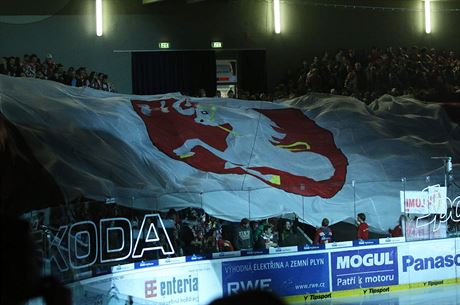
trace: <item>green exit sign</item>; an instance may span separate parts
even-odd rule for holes
[[[211,43],[213,49],[214,48],[221,48],[223,47],[223,43],[219,41],[214,41]]]
[[[168,42],[160,42],[159,44],[159,48],[162,49],[166,49],[170,48],[170,43]]]

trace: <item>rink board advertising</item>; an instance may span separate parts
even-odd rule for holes
[[[160,304],[168,304],[179,303],[189,305],[207,304],[218,297],[230,295],[250,289],[260,289],[269,290],[295,303],[304,301],[339,297],[347,295],[388,293],[394,290],[445,285],[458,282],[457,274],[460,274],[460,238],[436,240],[379,245],[363,245],[347,248],[316,250],[310,253],[306,252],[273,254],[238,257],[225,257],[217,259],[210,259],[206,256],[198,256],[171,258],[144,262],[137,264],[116,266],[117,272],[84,280],[81,284],[85,290],[106,298],[112,297],[106,292],[115,291],[120,300],[130,295],[137,301],[150,301]],[[77,295],[78,300],[86,298],[82,295]]]
[[[313,293],[328,292],[330,287],[329,282],[328,253],[319,253],[315,254],[275,257],[256,259],[238,260],[222,262],[222,272],[223,294],[228,295],[234,294],[242,291],[255,288],[273,291],[280,295],[286,296]]]
[[[409,243],[400,249],[400,284],[408,283],[429,281],[429,282],[442,280],[456,278],[460,267],[460,255],[456,248],[455,240],[449,239],[444,240],[437,240],[435,246],[431,243],[423,242],[417,242]]]
[[[383,248],[374,248],[355,250],[331,252],[332,291],[349,290],[357,288],[362,288],[394,285],[398,285],[398,256],[396,247],[387,247]]]
[[[216,273],[211,261],[201,261],[203,262],[183,263],[174,265],[162,266],[157,265],[150,268],[144,268],[100,277],[100,279],[89,279],[85,287],[85,291],[90,291],[107,296],[108,293],[113,292],[121,299],[130,296],[135,300],[137,300],[136,304],[150,302],[157,304],[179,304],[190,305],[207,304],[221,295],[221,290],[218,284],[218,289],[211,288],[210,283],[216,283],[220,282],[220,275]]]

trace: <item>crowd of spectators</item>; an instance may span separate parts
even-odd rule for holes
[[[67,207],[54,208],[50,211],[37,213],[30,220],[33,231],[39,233],[43,231],[43,239],[52,239],[62,225],[70,225],[77,222],[90,220],[97,224],[102,219],[122,217],[130,219],[133,232],[133,238],[147,238],[149,226],[142,226],[145,214],[158,213],[161,217],[175,252],[174,256],[184,256],[243,250],[260,250],[280,246],[300,246],[313,243],[305,224],[300,223],[294,214],[287,217],[278,217],[257,221],[244,218],[239,222],[232,222],[216,218],[206,213],[202,209],[192,208],[177,210],[171,209],[167,212],[138,210],[116,205],[94,202],[75,203],[71,208]],[[159,250],[148,253],[143,259],[156,259],[165,257]],[[160,241],[166,249],[170,247],[159,229]],[[113,244],[111,248],[117,249],[121,245]],[[115,238],[110,238],[111,242],[120,242]]]
[[[114,86],[108,80],[108,75],[103,73],[92,71],[88,73],[86,67],[80,67],[76,69],[72,67],[65,68],[62,64],[55,62],[52,54],[48,54],[43,62],[36,54],[25,54],[22,58],[13,56],[7,57],[3,57],[0,63],[0,74],[3,74],[16,77],[26,77],[50,80],[76,87],[90,87],[95,89],[113,92],[115,91]]]
[[[320,227],[316,228],[304,223],[300,222],[295,214],[287,214],[280,217],[258,220],[244,218],[237,222],[233,222],[217,218],[208,214],[202,209],[197,208],[171,209],[167,211],[143,210],[131,208],[113,203],[108,203],[82,200],[68,205],[34,212],[27,217],[31,225],[39,249],[43,249],[42,257],[50,257],[50,246],[62,231],[63,226],[71,227],[77,223],[92,221],[97,227],[102,219],[126,219],[130,220],[133,242],[139,243],[159,237],[159,244],[167,251],[147,251],[139,258],[130,258],[124,262],[147,261],[170,257],[178,257],[199,255],[208,256],[213,253],[237,251],[248,251],[252,253],[262,250],[266,251],[270,248],[296,246],[316,245],[355,239],[381,238],[385,236],[376,234],[370,236],[365,214],[361,213],[357,215],[357,226],[334,225],[334,228],[329,227],[329,220],[324,217]],[[88,240],[87,234],[77,234],[62,238],[61,244],[63,253],[69,249],[69,244],[83,245],[79,253],[86,253],[88,249],[88,242],[99,242],[93,239]],[[116,236],[111,235],[103,240],[109,243],[107,249],[122,249],[125,241],[121,235]],[[97,263],[93,266],[94,261],[87,263],[93,268],[103,272],[112,266],[120,263],[115,250],[114,262]],[[159,214],[167,234],[163,234],[162,228],[158,222],[148,222],[155,218],[145,218],[145,215]],[[59,276],[65,280],[72,280],[75,276],[73,269],[69,269],[64,273],[59,269]],[[389,230],[389,236],[395,237],[402,236],[401,221],[395,228]],[[120,234],[120,230],[111,230],[112,234]],[[97,245],[90,245],[89,248],[96,249]],[[350,235],[344,230],[355,231]],[[152,224],[156,229],[152,230]],[[76,239],[75,243],[72,238]]]
[[[384,94],[399,95],[412,95],[422,100],[437,101],[443,102],[460,99],[460,60],[454,51],[441,50],[415,46],[411,47],[389,47],[385,49],[373,47],[369,50],[363,49],[340,49],[334,52],[325,51],[321,56],[315,56],[311,61],[303,60],[301,66],[294,70],[288,70],[284,78],[275,88],[273,93],[252,93],[239,88],[235,94],[235,98],[250,100],[262,100],[269,101],[299,96],[312,92],[318,92],[356,97],[364,102],[368,103]],[[74,68],[70,67],[66,69],[63,65],[54,61],[52,54],[48,54],[43,62],[36,54],[26,54],[22,57],[3,57],[0,66],[0,74],[4,74],[18,77],[31,77],[52,80],[72,86],[80,87],[84,86],[107,91],[115,91],[114,87],[108,80],[108,75],[93,71],[88,73],[85,67]],[[196,96],[204,96],[201,92]]]
[[[439,50],[413,46],[408,48],[404,47],[395,48],[391,47],[384,49],[373,47],[369,50],[358,49],[338,50],[334,53],[326,52],[321,56],[314,57],[309,63],[306,59],[296,71],[288,70],[287,74],[281,83],[275,88],[274,99],[299,96],[311,92],[320,92],[340,95],[353,96],[367,103],[372,101],[384,94],[399,95],[412,95],[422,100],[435,101],[448,101],[460,99],[460,60],[454,51]]]
[[[69,207],[62,206],[49,211],[39,213],[30,219],[34,231],[41,231],[45,226],[48,233],[47,238],[52,238],[62,225],[70,225],[82,221],[92,221],[97,225],[101,219],[124,217],[130,220],[132,228],[133,238],[147,239],[150,235],[149,230],[150,225],[143,224],[145,214],[159,213],[176,256],[202,255],[212,253],[245,250],[263,250],[272,247],[303,246],[309,244],[323,244],[335,241],[327,218],[323,219],[321,227],[316,228],[300,222],[295,214],[288,214],[283,216],[260,220],[251,220],[244,218],[237,222],[232,222],[214,217],[197,208],[187,208],[178,210],[172,209],[164,212],[160,211],[148,211],[130,208],[115,204],[108,204],[95,201],[87,201],[73,204]],[[159,251],[152,251],[145,259],[156,259],[166,257]],[[362,218],[360,225],[366,227],[361,231],[366,232],[366,237],[357,237],[363,239],[368,239],[367,226],[364,213],[357,216]],[[161,230],[158,230],[161,244],[167,249],[169,246],[164,236],[161,236]],[[117,249],[122,246],[114,243],[110,248]],[[110,238],[111,242],[120,242],[115,238]],[[158,224],[154,225],[159,228]]]
[[[336,95],[352,96],[368,104],[385,93],[395,96],[404,95],[411,95],[421,100],[441,102],[460,101],[460,59],[454,51],[431,49],[414,46],[413,47],[385,48],[372,47],[371,49],[339,49],[334,52],[325,51],[321,56],[315,56],[309,61],[303,60],[301,66],[295,69],[289,69],[284,77],[271,94],[261,93],[252,93],[238,88],[235,98],[249,100],[261,100],[270,101],[296,97],[312,92],[326,93]]]
[[[238,89],[238,93],[237,95],[239,99],[248,100],[267,101],[272,101],[274,100],[274,96],[268,93],[260,92],[261,93],[256,92],[256,93],[248,91],[242,89]],[[284,97],[279,97],[282,98]]]

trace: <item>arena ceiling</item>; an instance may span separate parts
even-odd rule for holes
[[[4,16],[31,15],[61,15],[84,14],[89,6],[93,6],[95,0],[16,0],[12,1],[0,1],[0,15]],[[117,13],[132,14],[139,14],[148,13],[153,10],[171,9],[173,7],[176,9],[186,9],[187,5],[204,5],[211,2],[229,2],[248,1],[246,0],[151,0],[102,0],[111,3],[111,6],[117,8]],[[411,4],[422,0],[372,0],[361,0],[358,5],[365,5],[385,7],[405,7]],[[356,5],[358,1],[346,0],[284,0],[291,3],[311,2],[318,3]],[[433,2],[458,3],[458,0],[432,0]],[[268,1],[266,0],[257,0],[260,1]]]

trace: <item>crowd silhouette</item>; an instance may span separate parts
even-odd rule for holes
[[[13,56],[3,57],[0,66],[0,74],[3,74],[15,77],[23,77],[36,78],[54,81],[76,87],[88,87],[100,90],[115,92],[115,87],[108,80],[108,75],[104,73],[92,71],[89,74],[86,67],[80,67],[76,69],[71,66],[66,69],[62,64],[56,63],[52,54],[47,54],[45,60],[42,61],[36,54],[25,54],[22,58]]]
[[[322,56],[315,56],[311,61],[303,60],[302,65],[295,70],[288,70],[285,77],[275,89],[274,99],[299,96],[312,92],[320,92],[338,95],[351,96],[368,103],[384,94],[399,95],[412,95],[420,100],[443,102],[456,101],[460,100],[460,60],[454,51],[413,46],[411,47],[396,47],[381,48],[373,47],[369,50],[363,49],[339,49],[334,52],[325,51]]]

